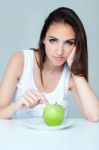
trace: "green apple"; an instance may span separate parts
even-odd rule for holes
[[[43,114],[44,120],[47,125],[51,126],[55,126],[59,125],[63,122],[64,118],[64,114],[65,114],[63,106],[58,104],[48,104],[44,107]]]

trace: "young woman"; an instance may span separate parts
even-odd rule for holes
[[[10,60],[2,82],[0,86],[0,119],[17,118],[26,118],[33,117],[42,116],[43,109],[47,102],[52,104],[56,103],[63,105],[65,112],[65,118],[68,114],[68,99],[67,97],[69,89],[72,92],[81,110],[87,119],[91,121],[99,121],[99,103],[98,99],[90,87],[88,83],[88,62],[87,47],[87,43],[85,31],[82,23],[76,13],[72,10],[68,8],[61,7],[51,12],[45,21],[44,25],[42,29],[39,41],[39,48],[37,49],[22,50],[15,53]]]

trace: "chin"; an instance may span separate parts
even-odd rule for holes
[[[55,66],[62,66],[66,63],[64,62],[60,62],[62,63],[54,63]]]

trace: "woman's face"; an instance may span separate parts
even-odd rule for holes
[[[69,55],[73,49],[75,45],[75,33],[72,27],[68,24],[61,23],[58,23],[54,24],[50,25],[50,26],[47,32],[44,40],[43,41],[44,45],[45,45],[46,61],[48,61],[54,65],[56,66],[60,66],[64,64],[66,61]]]

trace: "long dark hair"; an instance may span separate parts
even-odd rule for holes
[[[88,80],[88,61],[87,44],[87,40],[85,30],[81,21],[76,13],[71,9],[65,7],[61,7],[57,9],[50,13],[48,17],[46,18],[45,22],[41,31],[39,42],[39,48],[40,64],[39,64],[41,75],[41,80],[42,78],[42,72],[44,63],[46,58],[45,47],[43,43],[43,41],[49,28],[49,26],[53,24],[54,23],[67,23],[73,27],[76,37],[76,50],[73,62],[71,67],[71,71],[74,75],[83,76]]]

